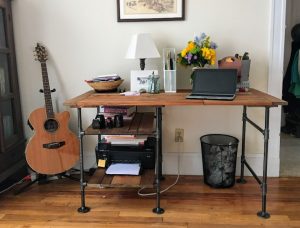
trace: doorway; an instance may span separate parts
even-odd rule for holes
[[[285,177],[287,176],[292,177],[296,177],[296,176],[300,177],[300,139],[299,135],[287,125],[286,120],[284,112],[283,114],[281,126],[285,126],[283,131],[281,131],[280,138],[280,176]],[[284,61],[283,68],[284,72],[284,76],[288,69],[288,65],[293,61],[295,55],[291,55],[292,51],[292,40],[291,33],[292,29],[295,25],[300,23],[300,16],[298,12],[300,12],[300,0],[287,0],[286,3],[286,22],[284,50]]]

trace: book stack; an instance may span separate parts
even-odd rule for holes
[[[111,117],[113,118],[115,115],[119,114],[123,115],[123,118],[126,119],[130,119],[132,118],[135,111],[136,111],[136,107],[134,106],[101,106],[100,109],[100,114],[102,114],[106,117],[104,118]]]

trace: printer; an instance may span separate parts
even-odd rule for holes
[[[153,137],[149,137],[142,143],[132,145],[128,144],[123,145],[121,144],[113,144],[104,140],[99,141],[99,142],[95,149],[97,162],[97,164],[99,160],[106,160],[106,168],[113,163],[139,163],[143,169],[153,169],[155,166],[155,145],[156,139]]]

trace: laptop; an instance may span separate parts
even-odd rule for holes
[[[221,100],[233,100],[235,97],[237,82],[237,69],[200,69],[202,70],[195,71],[194,74],[192,93],[185,98],[190,99],[200,99]]]

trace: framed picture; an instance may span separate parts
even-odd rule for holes
[[[131,71],[130,89],[130,91],[135,91],[139,92],[142,89],[146,89],[144,90],[148,91],[148,79],[150,75],[154,72],[154,75],[158,75],[158,71],[156,70],[133,70],[135,71]]]
[[[185,14],[185,0],[117,0],[118,22],[126,22],[149,21],[165,21],[180,20],[184,20]]]

